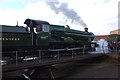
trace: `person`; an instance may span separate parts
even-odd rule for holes
[[[113,51],[116,52],[116,42],[114,40],[113,45]]]
[[[107,45],[109,50],[110,50],[110,42],[108,41],[107,43],[109,44]]]
[[[120,53],[120,40],[117,45],[117,49]]]
[[[104,43],[103,41],[102,48],[104,54]]]
[[[110,42],[110,50],[113,50],[113,42],[114,41]]]
[[[29,23],[30,29],[30,30],[33,34],[34,32],[33,26],[34,28],[34,26],[32,21],[30,19],[30,25]]]
[[[37,31],[42,31],[42,25],[39,24],[37,27]]]
[[[34,45],[35,47],[36,41],[36,34],[34,32],[34,28],[33,30],[34,26],[32,20],[30,20],[30,25],[29,23],[30,30],[32,33],[32,45]]]

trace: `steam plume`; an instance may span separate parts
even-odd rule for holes
[[[82,18],[73,10],[75,9],[69,9],[68,7],[68,3],[60,3],[56,0],[55,2],[48,2],[50,1],[46,2],[47,4],[48,5],[49,5],[52,10],[57,14],[61,13],[60,12],[66,17],[68,18],[66,19],[70,19],[72,24],[73,23],[79,24],[85,27],[87,27],[86,23],[82,20]],[[59,5],[59,6],[58,7],[58,5]]]

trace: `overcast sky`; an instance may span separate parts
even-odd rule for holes
[[[90,32],[92,32],[97,35],[106,35],[110,34],[110,31],[118,29],[118,1],[120,0],[0,0],[0,25],[16,25],[18,20],[20,26],[26,26],[23,24],[25,20],[26,19],[28,18],[33,19],[48,21],[50,24],[65,25],[69,25],[71,29],[82,30],[85,28],[83,27],[88,27]]]

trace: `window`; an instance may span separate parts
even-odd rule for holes
[[[43,32],[49,32],[49,25],[43,25]]]

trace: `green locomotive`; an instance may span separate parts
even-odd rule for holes
[[[56,25],[49,24],[48,22],[44,21],[30,19],[26,19],[24,23],[25,25],[26,23],[27,27],[19,26],[12,26],[0,25],[0,27],[2,30],[0,33],[3,36],[0,36],[0,41],[2,41],[2,47],[3,51],[11,51],[20,50],[24,50],[35,49],[33,50],[47,49],[54,48],[52,49],[58,48],[56,49],[62,48],[77,47],[81,47],[85,45],[89,46],[90,47],[91,42],[94,38],[94,34],[90,32],[87,31],[87,29],[86,27],[86,31],[81,31],[70,29],[70,28],[67,24],[66,26]],[[34,32],[32,32],[28,29],[30,22],[31,21],[32,21],[34,26]],[[39,30],[39,26],[41,27]]]

